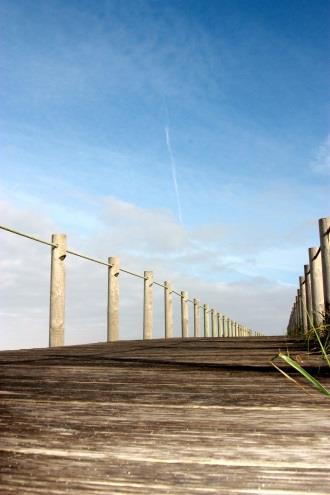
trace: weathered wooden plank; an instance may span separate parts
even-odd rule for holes
[[[297,354],[305,349],[305,344],[300,339],[270,338],[270,339],[242,337],[240,338],[231,338],[171,339],[171,341],[159,340],[154,339],[147,342],[141,341],[123,341],[115,342],[110,345],[100,344],[95,344],[80,346],[71,346],[54,349],[44,349],[20,351],[7,351],[0,353],[0,363],[6,361],[43,360],[51,358],[61,359],[62,363],[80,359],[81,356],[85,356],[85,363],[89,364],[87,356],[91,359],[106,360],[114,359],[127,360],[138,360],[194,364],[223,365],[237,367],[243,366],[260,367],[271,367],[270,360],[280,351],[285,352],[289,350],[291,354]]]
[[[298,353],[303,349],[301,340],[229,338],[122,342],[30,351],[8,351],[0,353],[0,493],[57,494],[217,494],[299,494],[326,495],[330,484],[328,439],[330,423],[329,400],[310,388],[308,395],[267,366],[269,355],[286,346]],[[189,363],[171,364],[156,362],[165,355],[167,360],[189,358]],[[228,354],[236,350],[237,361],[231,358],[232,368],[228,370],[223,364],[229,360]],[[254,360],[261,366],[244,369],[242,364]],[[330,385],[330,377],[321,376],[323,383]],[[155,359],[148,364],[142,360]]]

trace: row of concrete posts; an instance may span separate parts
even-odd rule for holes
[[[319,219],[319,227],[320,247],[312,247],[308,249],[309,263],[304,265],[304,275],[299,277],[299,285],[290,316],[286,333],[290,336],[298,336],[307,335],[313,328],[316,329],[326,328],[329,324],[330,308],[330,217]]]
[[[187,291],[175,291],[171,283],[167,281],[160,283],[154,280],[153,271],[144,271],[143,275],[135,273],[120,267],[120,261],[118,257],[109,257],[107,261],[100,260],[68,249],[66,234],[53,234],[50,242],[13,229],[5,226],[0,225],[0,229],[29,239],[51,247],[50,305],[49,324],[49,347],[65,346],[66,261],[69,254],[105,266],[108,272],[107,311],[107,341],[111,342],[120,339],[120,274],[124,273],[143,280],[143,339],[154,339],[153,319],[154,307],[154,287],[159,286],[164,292],[164,338],[174,338],[173,295],[177,295],[181,300],[181,334],[182,338],[193,337],[229,337],[262,336],[262,332],[254,331],[212,308],[207,304],[201,305],[198,299],[189,299]],[[188,304],[193,304],[193,324],[190,330],[189,313]]]
[[[143,276],[134,273],[120,267],[120,257],[109,257],[107,263],[101,262],[108,267],[107,326],[107,341],[111,342],[120,339],[120,292],[119,288],[121,272],[143,279],[144,286],[143,311],[143,339],[153,339],[153,314],[154,310],[153,295],[154,286],[160,286],[164,291],[164,338],[174,338],[173,294],[179,296],[181,300],[181,338],[194,337],[225,337],[262,336],[262,332],[257,332],[235,321],[214,309],[210,309],[208,304],[201,305],[198,299],[189,299],[187,291],[178,292],[172,288],[172,284],[166,280],[163,284],[156,282],[152,271],[145,271]],[[101,261],[67,250],[67,240],[65,234],[53,234],[52,240],[50,307],[49,342],[50,347],[64,345],[65,305],[65,264],[66,254],[73,254],[95,262]],[[188,303],[193,304],[193,328],[190,332]],[[203,317],[203,329],[201,323],[201,309]]]

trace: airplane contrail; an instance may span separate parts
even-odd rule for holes
[[[182,210],[181,203],[176,173],[176,164],[171,144],[169,128],[168,126],[165,126],[165,130],[166,142],[169,155],[171,164],[172,178],[176,197],[178,214],[179,222],[183,225]]]

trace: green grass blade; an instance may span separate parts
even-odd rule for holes
[[[288,364],[294,368],[299,372],[320,392],[325,395],[330,396],[330,391],[329,391],[317,380],[311,375],[294,360],[288,356],[282,353],[279,353],[279,357],[281,358]]]
[[[310,395],[311,395],[309,391],[300,383],[284,371],[276,365],[273,361],[273,359],[274,359],[278,356],[274,356],[276,357],[274,358],[270,361],[272,365],[273,366],[287,379],[291,381],[296,385],[300,387],[306,393]]]
[[[329,357],[325,348],[323,345],[318,332],[313,325],[313,329],[319,343],[322,353],[324,357],[327,362],[327,363],[330,368],[330,362]]]

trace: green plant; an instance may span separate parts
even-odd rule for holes
[[[297,360],[290,357],[289,352],[287,355],[281,352],[271,359],[271,364],[288,379],[304,389],[304,387],[291,376],[274,363],[275,358],[281,358],[285,363],[289,364],[292,368],[299,372],[309,383],[321,393],[329,397],[330,397],[330,391],[326,388],[297,362]],[[325,324],[317,328],[313,325],[310,318],[310,329],[305,336],[309,348],[310,344],[310,341],[317,343],[318,349],[315,354],[320,355],[330,368],[329,340],[330,332],[329,325]]]

